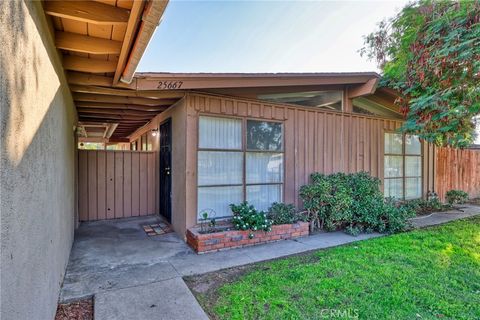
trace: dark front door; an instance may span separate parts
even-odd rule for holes
[[[159,185],[160,192],[159,199],[159,204],[160,214],[164,216],[171,223],[171,151],[172,147],[171,126],[171,119],[168,119],[160,125],[159,132],[159,160],[160,158],[159,164],[160,168],[159,173],[160,178]]]

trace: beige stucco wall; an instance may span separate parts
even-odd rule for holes
[[[60,61],[52,40],[40,1],[15,1],[0,1],[0,150],[1,270],[1,319],[33,319],[48,320],[54,317],[59,291],[73,240],[75,203],[75,147],[73,127],[76,117],[72,99],[67,87]]]

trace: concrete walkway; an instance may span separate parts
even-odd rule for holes
[[[147,237],[142,229],[141,225],[154,223],[160,218],[151,216],[110,221],[102,221],[82,224],[77,232],[60,297],[61,303],[91,296],[95,296],[95,320],[112,319],[209,319],[183,281],[182,276],[204,273],[314,250],[326,248],[382,236],[382,234],[364,234],[354,237],[341,232],[321,233],[293,240],[288,240],[251,247],[200,255],[195,254],[175,233],[152,237]],[[417,227],[422,227],[439,224],[480,214],[480,207],[464,206],[463,212],[455,211],[416,218],[411,221]]]

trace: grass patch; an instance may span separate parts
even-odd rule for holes
[[[345,319],[355,317],[362,319],[480,319],[480,216],[426,229],[374,239],[306,254],[217,272],[185,279],[199,301],[213,319]]]

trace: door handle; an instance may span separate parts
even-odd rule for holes
[[[163,170],[165,170],[165,174],[168,175],[170,175],[170,167],[167,167]]]

